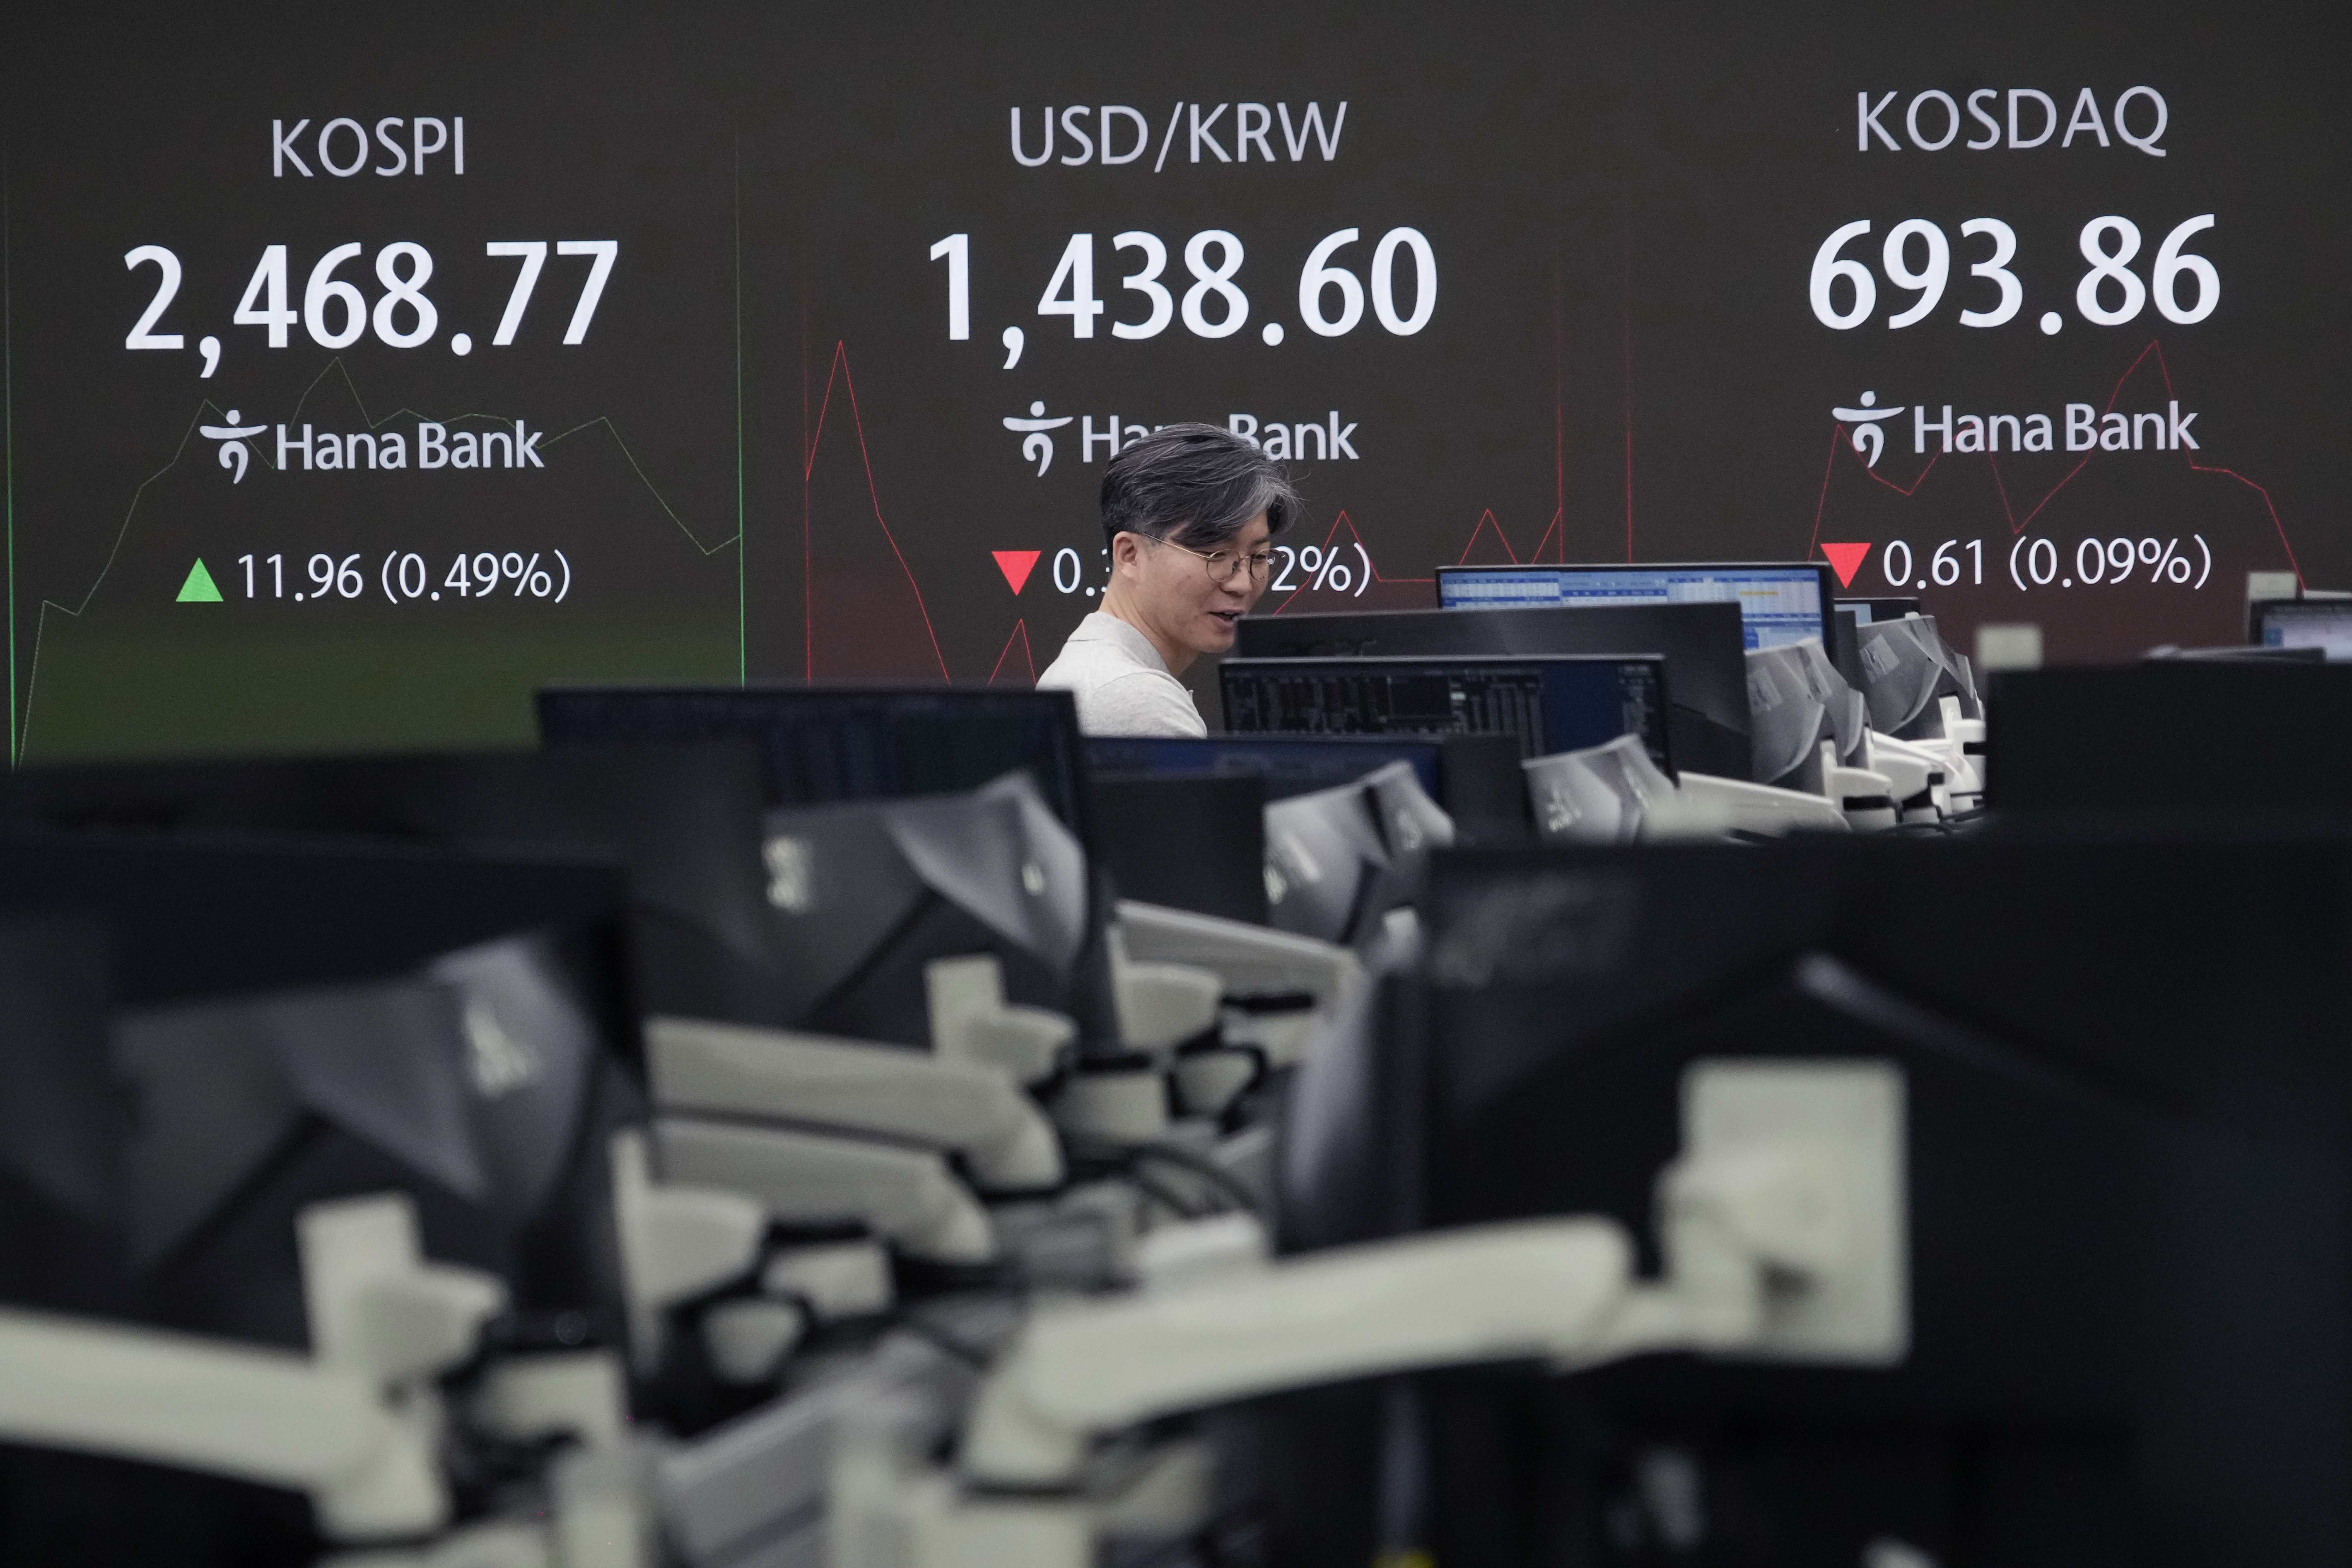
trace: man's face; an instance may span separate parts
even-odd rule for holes
[[[1162,635],[1199,654],[1221,654],[1234,646],[1236,622],[1262,597],[1267,584],[1244,565],[1220,583],[1209,562],[1185,549],[1166,543],[1139,541],[1136,584],[1138,605]],[[1271,533],[1266,517],[1262,511],[1234,536],[1203,552],[1223,554],[1215,567],[1229,568],[1236,556],[1247,556],[1263,551]]]

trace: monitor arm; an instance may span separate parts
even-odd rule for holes
[[[1364,980],[1360,964],[1351,950],[1296,934],[1207,915],[1123,900],[1116,907],[1118,927],[1126,954],[1138,962],[1169,963],[1203,968],[1218,974],[1229,994],[1297,991],[1312,996],[1318,1008],[1330,1009]]]
[[[327,1532],[347,1537],[430,1529],[441,1524],[446,1507],[429,1444],[419,1444],[366,1378],[353,1372],[320,1367],[308,1357],[190,1336],[0,1309],[0,1434],[11,1442],[73,1449],[175,1466],[311,1493]]]
[[[1126,954],[1137,962],[1183,965],[1216,974],[1223,991],[1225,1039],[1258,1048],[1271,1067],[1286,1067],[1300,1060],[1322,1023],[1365,982],[1361,963],[1351,950],[1297,934],[1188,911],[1122,900],[1117,907],[1118,931]],[[1269,1010],[1257,1005],[1268,998],[1290,998]]]
[[[700,1020],[654,1016],[646,1025],[648,1075],[656,1101],[663,1110],[806,1123],[958,1151],[977,1184],[989,1191],[1018,1191],[1058,1186],[1066,1172],[1053,1125],[1006,1069],[996,1065],[807,1033]]]
[[[1041,1311],[982,1386],[963,1438],[959,1467],[972,1481],[1032,1488],[1073,1482],[1094,1436],[1174,1413],[1266,1393],[1422,1367],[1514,1359],[1557,1360],[1578,1352],[1600,1338],[1625,1309],[1631,1247],[1619,1226],[1603,1219],[1572,1219],[1491,1226],[1355,1247],[1265,1266],[1247,1277],[1089,1307]]]
[[[1902,1223],[1901,1078],[1880,1063],[1701,1062],[1685,1078],[1685,1153],[1660,1178],[1659,1219],[1668,1271],[1657,1284],[1633,1279],[1631,1242],[1612,1220],[1581,1217],[1495,1224],[1332,1250],[1137,1298],[1041,1310],[982,1385],[963,1436],[959,1468],[971,1482],[1031,1489],[1074,1483],[1095,1436],[1204,1405],[1352,1378],[1486,1362],[1537,1360],[1568,1371],[1651,1351],[1680,1349],[1784,1360],[1883,1364],[1901,1358],[1907,1340]]]
[[[325,1534],[345,1540],[419,1534],[445,1524],[450,1505],[436,1458],[436,1415],[429,1380],[471,1355],[481,1323],[505,1305],[504,1289],[494,1278],[420,1258],[412,1200],[397,1194],[312,1205],[298,1220],[313,1350],[310,1355],[122,1324],[0,1308],[0,1438],[170,1465],[309,1492]]]

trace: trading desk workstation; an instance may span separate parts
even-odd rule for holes
[[[350,1568],[1074,1568],[1099,1564],[2338,1563],[2352,1552],[2352,1068],[2341,1048],[2352,925],[2352,671],[2323,660],[2217,658],[1978,674],[1917,611],[1840,616],[1815,567],[1743,566],[1763,598],[1646,603],[1632,568],[1580,603],[1571,573],[1447,571],[1439,610],[1252,618],[1221,672],[1224,727],[1204,741],[1082,737],[1066,693],[955,689],[569,687],[541,693],[539,751],[19,769],[0,796],[0,1468],[11,1547],[26,1561],[332,1563]]]

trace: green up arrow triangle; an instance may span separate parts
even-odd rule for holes
[[[177,595],[176,603],[202,602],[219,603],[223,597],[202,560],[197,558]]]

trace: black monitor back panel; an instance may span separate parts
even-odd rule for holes
[[[164,1127],[213,1173],[221,1172],[228,1123],[269,1118],[287,1086],[200,1076],[166,1104],[123,1056],[146,1008],[237,1006],[221,999],[296,989],[323,1006],[401,987],[383,984],[453,950],[535,931],[570,1004],[585,1006],[607,1044],[634,1031],[617,985],[625,881],[613,866],[387,847],[236,843],[85,833],[0,839],[0,988],[16,1068],[30,1047],[50,1047],[48,1091],[0,1113],[12,1156],[46,1155],[47,1195],[68,1200],[43,1215],[0,1158],[0,1300],[303,1352],[308,1342],[294,1218],[310,1203],[399,1191],[413,1196],[427,1256],[502,1274],[513,1292],[518,1331],[543,1331],[561,1315],[607,1344],[620,1323],[604,1142],[616,1123],[642,1116],[642,1099],[608,1055],[574,1062],[575,1077],[541,1054],[534,1082],[500,1092],[495,1116],[570,1109],[550,1130],[552,1157],[536,1207],[520,1214],[422,1176],[394,1139],[360,1137],[324,1117],[298,1110],[282,1136],[247,1156],[191,1228],[165,1252],[142,1254],[131,1239],[178,1184],[153,1157]],[[55,1450],[0,1446],[0,1560],[35,1563],[303,1563],[326,1552],[299,1495],[215,1476]],[[110,1107],[58,1074],[77,1066],[103,1075],[120,1097]],[[45,1138],[30,1147],[7,1124],[9,1110],[43,1117]],[[394,1091],[379,1104],[386,1121],[417,1114],[417,1101]],[[271,1054],[247,1029],[218,1041]],[[341,1034],[326,1038],[330,1050],[377,1042]]]
[[[1260,777],[1269,802],[1349,784],[1388,763],[1402,760],[1412,766],[1423,790],[1454,819],[1456,829],[1475,842],[1518,842],[1531,833],[1528,796],[1518,746],[1513,737],[1479,735],[1412,736],[1226,734],[1204,737],[1089,737],[1086,742],[1090,767],[1097,773],[1150,774],[1241,773]]]
[[[985,689],[791,686],[731,688],[562,687],[541,689],[536,700],[542,741],[550,745],[736,739],[756,743],[766,759],[772,805],[803,805],[954,793],[975,789],[1014,769],[1026,769],[1053,811],[1084,839],[1084,757],[1074,700],[1067,692]]]
[[[641,1004],[648,1010],[764,1022],[772,997],[772,920],[760,850],[765,791],[760,757],[740,741],[686,745],[576,748],[562,752],[391,756],[24,769],[0,777],[0,823],[16,827],[205,836],[293,835],[389,840],[483,851],[607,858],[625,865],[633,904],[632,952]]]
[[[123,1179],[121,1148],[131,1131],[132,1110],[108,1059],[110,957],[101,924],[84,918],[0,917],[0,1005],[8,1022],[0,1034],[0,1303],[73,1314],[120,1314],[130,1293],[119,1234]]]
[[[1668,723],[1676,766],[1745,780],[1752,768],[1743,622],[1737,605],[1706,603],[1661,605],[1608,605],[1250,616],[1240,622],[1234,654],[1247,658],[1654,654],[1666,658],[1669,692]]]
[[[2160,660],[2128,666],[2051,668],[1995,673],[1987,700],[1988,803],[2003,814],[2270,810],[2352,814],[2352,666],[2301,661]]]
[[[617,867],[592,862],[344,843],[266,843],[86,833],[0,836],[0,914],[78,920],[103,933],[115,1004],[126,1012],[248,1002],[264,994],[329,994],[406,978],[452,952],[527,934],[537,938],[530,960],[582,1012],[614,1059],[587,1074],[596,1096],[635,1098],[608,1070],[635,1049],[635,1028],[626,993],[622,949],[628,886]],[[483,1220],[429,1184],[419,1188],[429,1239],[480,1243]],[[326,1151],[315,1137],[268,1167],[277,1184],[295,1164],[360,1161],[365,1156]],[[209,1296],[225,1326],[236,1326],[240,1289],[229,1279]],[[217,1234],[174,1247],[173,1254],[219,1258]],[[583,1181],[603,1160],[583,1153],[573,1163]],[[436,1256],[482,1262],[479,1247]],[[255,1279],[253,1291],[278,1289],[275,1275]],[[232,1114],[267,1114],[257,1106],[239,1105]],[[197,1308],[159,1298],[172,1312]],[[382,1185],[413,1186],[393,1174]],[[384,1113],[402,1114],[395,1094]]]
[[[1119,897],[1264,925],[1267,915],[1265,868],[1265,808],[1268,798],[1267,779],[1256,772],[1096,773],[1089,780],[1090,813]]]
[[[1226,726],[1233,732],[1512,735],[1525,758],[1598,745],[1627,733],[1639,735],[1656,764],[1671,773],[1675,765],[1669,732],[1665,661],[1657,657],[1363,658],[1229,658],[1220,668]]]
[[[611,1071],[635,1042],[621,949],[628,889],[618,868],[598,863],[356,844],[228,842],[85,833],[0,836],[0,915],[75,919],[103,933],[114,1003],[125,1012],[248,1001],[263,994],[323,994],[404,979],[451,952],[530,933],[538,940],[530,961],[579,1008],[614,1059],[582,1068],[601,1104],[580,1111],[592,1120],[635,1096]],[[436,1256],[490,1265],[482,1216],[430,1182],[419,1188],[428,1239],[446,1244]],[[396,1159],[331,1150],[313,1136],[267,1166],[254,1185],[281,1189],[295,1166],[367,1164],[389,1173],[378,1185],[404,1187]],[[204,1298],[216,1331],[253,1329],[235,1303],[285,1283],[265,1269],[246,1288],[226,1276]],[[162,1293],[150,1305],[186,1328],[201,1302]],[[215,1226],[171,1253],[219,1260],[222,1237]],[[602,1158],[575,1153],[571,1178],[593,1184]],[[225,1119],[267,1114],[267,1096],[222,1112]],[[299,1313],[264,1312],[298,1343]],[[551,1056],[541,1061],[550,1084],[560,1072]],[[403,1113],[395,1094],[384,1114]]]
[[[2352,843],[2321,835],[2125,836],[1569,851],[1459,857],[1440,864],[1423,911],[1439,984],[1392,984],[1365,1037],[1327,1038],[1292,1100],[1373,1133],[1303,1149],[1289,1162],[1281,1207],[1290,1247],[1541,1215],[1605,1214],[1634,1235],[1652,1270],[1657,1174],[1681,1150],[1680,1081],[1695,1060],[1785,1058],[1894,1063],[1905,1077],[1910,1343],[1895,1368],[1831,1368],[1649,1356],[1565,1378],[1509,1370],[1422,1379],[1435,1559],[1473,1568],[1675,1559],[1610,1552],[1611,1520],[1654,1531],[1641,1476],[1664,1453],[1705,1507],[1706,1562],[1869,1563],[1874,1540],[1901,1540],[1942,1563],[2338,1563],[2352,1559],[2352,1057],[2340,1044],[2352,1003]],[[1291,1405],[1276,1457],[1356,1448],[1355,1475],[1370,1474],[1377,1401],[1336,1394]],[[1363,1560],[1344,1542],[1308,1527],[1301,1563]]]
[[[1865,685],[1865,675],[1859,659],[1859,626],[1861,623],[1854,609],[1843,604],[1832,609],[1834,636],[1831,649],[1831,658],[1840,675],[1854,690],[1863,690]]]
[[[368,980],[403,973],[443,953],[518,931],[577,928],[603,944],[601,967],[619,975],[618,921],[627,907],[628,885],[617,865],[575,858],[464,853],[422,847],[213,841],[139,835],[10,833],[0,837],[0,912],[76,915],[103,926],[110,941],[114,994],[123,1005],[152,1005],[283,988]]]
[[[946,796],[779,808],[767,816],[765,846],[780,946],[791,957],[781,976],[782,1026],[922,1048],[932,1045],[925,973],[934,959],[984,954],[997,957],[1006,999],[1062,1012],[1076,1021],[1085,1050],[1115,1045],[1118,1032],[1108,950],[1108,886],[1101,868],[1024,777],[1017,773],[981,790]]]

